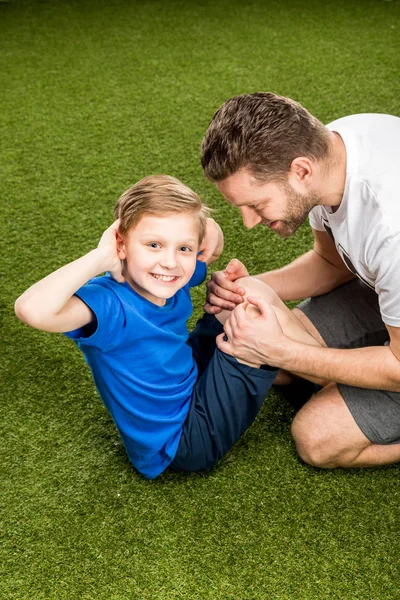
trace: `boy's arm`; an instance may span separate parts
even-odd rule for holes
[[[116,238],[118,227],[117,221],[105,231],[99,243],[98,247],[87,254],[52,273],[32,286],[19,297],[15,304],[15,311],[18,318],[32,327],[49,332],[63,332],[77,329],[93,321],[94,316],[90,308],[73,294],[90,279],[105,271],[110,271],[116,281],[124,282],[121,272],[121,264],[117,253]]]
[[[208,217],[207,224],[206,233],[200,247],[201,256],[199,254],[198,260],[200,260],[208,265],[217,260],[222,252],[224,244],[224,241],[222,229],[214,219]]]

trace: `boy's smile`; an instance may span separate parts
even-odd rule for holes
[[[118,243],[118,254],[120,259],[125,261],[124,273],[126,280],[136,292],[151,302],[161,306],[181,288],[188,283],[194,273],[199,245],[199,221],[197,213],[188,211],[179,213],[172,213],[161,216],[150,214],[143,216],[137,225],[130,230]]]
[[[163,275],[152,273],[152,276],[156,279],[162,282],[166,283],[170,283],[179,279],[179,277],[177,276],[173,276]]]

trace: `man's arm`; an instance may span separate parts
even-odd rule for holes
[[[282,300],[298,300],[309,297],[316,296],[326,293],[354,278],[354,274],[349,271],[337,251],[334,243],[326,232],[313,230],[314,245],[312,250],[302,255],[289,264],[279,269],[255,276],[271,286],[277,293]]]
[[[390,337],[390,346],[368,347],[348,350],[327,348],[302,343],[288,338],[284,333],[271,306],[261,298],[247,297],[248,301],[254,304],[259,308],[261,315],[253,320],[249,319],[242,305],[238,306],[225,324],[225,331],[229,341],[224,341],[221,335],[217,340],[218,347],[223,351],[249,363],[274,365],[287,371],[301,373],[310,377],[370,389],[384,389],[390,391],[400,392],[400,328],[387,326]]]
[[[353,274],[347,269],[328,234],[321,231],[313,230],[314,240],[314,245],[312,250],[302,255],[289,264],[279,269],[254,276],[272,287],[283,301],[296,300],[325,293],[354,278]],[[218,314],[223,308],[231,310],[238,304],[243,301],[244,290],[234,284],[237,278],[248,275],[247,271],[240,261],[233,260],[228,266],[226,271],[216,271],[207,284],[207,302],[204,309],[209,313]]]
[[[98,247],[80,258],[64,266],[33,285],[18,298],[15,304],[15,312],[19,319],[32,327],[49,332],[62,332],[74,330],[91,322],[94,317],[89,307],[73,294],[90,279],[105,271],[110,271],[115,279],[120,282],[124,281],[121,271],[121,263],[117,255],[116,242],[116,236],[118,228],[118,222],[115,223],[105,231],[99,243]]]

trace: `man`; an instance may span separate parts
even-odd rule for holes
[[[299,454],[306,463],[325,468],[375,466],[400,461],[400,208],[397,174],[400,163],[400,119],[388,115],[364,114],[345,117],[325,126],[295,101],[269,93],[258,93],[230,98],[214,115],[202,144],[202,166],[208,179],[214,182],[227,201],[240,209],[245,226],[251,228],[258,224],[268,226],[282,237],[292,236],[309,215],[314,237],[314,248],[281,269],[256,276],[273,287],[282,300],[308,299],[293,310],[297,317],[322,346],[314,347],[294,342],[284,335],[268,305],[260,299],[252,299],[261,312],[261,317],[252,321],[244,317],[244,311],[234,310],[226,326],[227,341],[219,341],[220,348],[243,360],[274,365],[280,368],[280,383],[289,382],[288,373],[302,374],[306,380],[325,380],[325,385],[303,406],[294,419],[292,431]],[[234,283],[237,278],[247,274],[245,267],[237,260],[224,272],[215,272],[208,286],[208,312],[215,313],[224,308],[232,309],[243,300],[243,291]]]

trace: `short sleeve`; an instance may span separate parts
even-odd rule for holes
[[[316,206],[310,211],[309,216],[309,222],[312,229],[319,231],[323,231],[325,230],[323,225],[322,214],[322,207],[320,206]]]
[[[207,267],[206,263],[197,260],[196,265],[196,267],[193,275],[189,282],[189,287],[194,287],[201,284],[205,279],[207,271]]]
[[[120,341],[120,335],[125,323],[125,315],[121,302],[113,290],[93,281],[87,284],[78,290],[75,294],[78,297],[91,309],[95,316],[95,322],[89,326],[64,333],[65,335],[81,345],[91,346],[99,349],[103,351],[109,351]]]
[[[375,290],[378,294],[381,313],[383,321],[388,325],[395,327],[400,327],[400,287],[398,284],[398,275],[400,271],[400,257],[397,250],[400,244],[400,234],[387,235],[379,245],[374,245],[369,255],[369,259],[370,267],[375,277]]]

